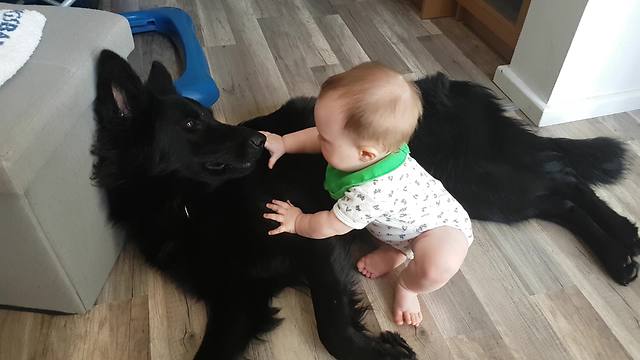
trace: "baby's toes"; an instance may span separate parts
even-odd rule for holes
[[[397,325],[403,325],[403,312],[400,310],[395,310],[394,316],[394,320]]]
[[[422,314],[419,312],[415,314],[415,318],[414,323],[413,325],[417,327],[420,326],[420,325],[422,321]]]
[[[412,324],[411,319],[411,313],[410,313],[407,311],[406,310],[403,314],[403,319],[405,324]]]

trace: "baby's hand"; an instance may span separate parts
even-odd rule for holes
[[[271,170],[276,162],[286,151],[284,141],[282,136],[268,132],[264,131],[259,132],[266,136],[266,141],[264,147],[270,152],[271,156],[268,162],[268,166]]]
[[[296,207],[289,201],[285,202],[273,199],[271,203],[267,203],[266,207],[275,212],[273,213],[265,213],[262,217],[279,222],[280,226],[277,228],[268,232],[269,235],[275,235],[283,232],[296,233],[295,227],[296,219],[303,213],[300,209]]]

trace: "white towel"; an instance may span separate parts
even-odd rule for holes
[[[45,23],[46,19],[42,14],[36,11],[23,9],[0,9],[0,86],[7,80],[13,76],[26,62],[32,54],[39,43]]]

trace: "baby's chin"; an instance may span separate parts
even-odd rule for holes
[[[352,167],[346,166],[342,163],[338,163],[331,161],[327,160],[328,165],[338,170],[345,172],[351,172]]]
[[[350,165],[346,164],[336,164],[328,163],[334,168],[343,172],[348,172],[348,173],[357,171],[362,169],[368,166],[370,164],[366,164],[360,163]]]

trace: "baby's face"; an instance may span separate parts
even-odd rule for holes
[[[329,94],[318,99],[315,105],[314,114],[316,126],[319,133],[319,140],[322,154],[325,159],[330,165],[339,170],[350,172],[358,170],[364,166],[360,157],[360,149],[355,139],[349,133],[344,130],[345,117],[337,97]]]

